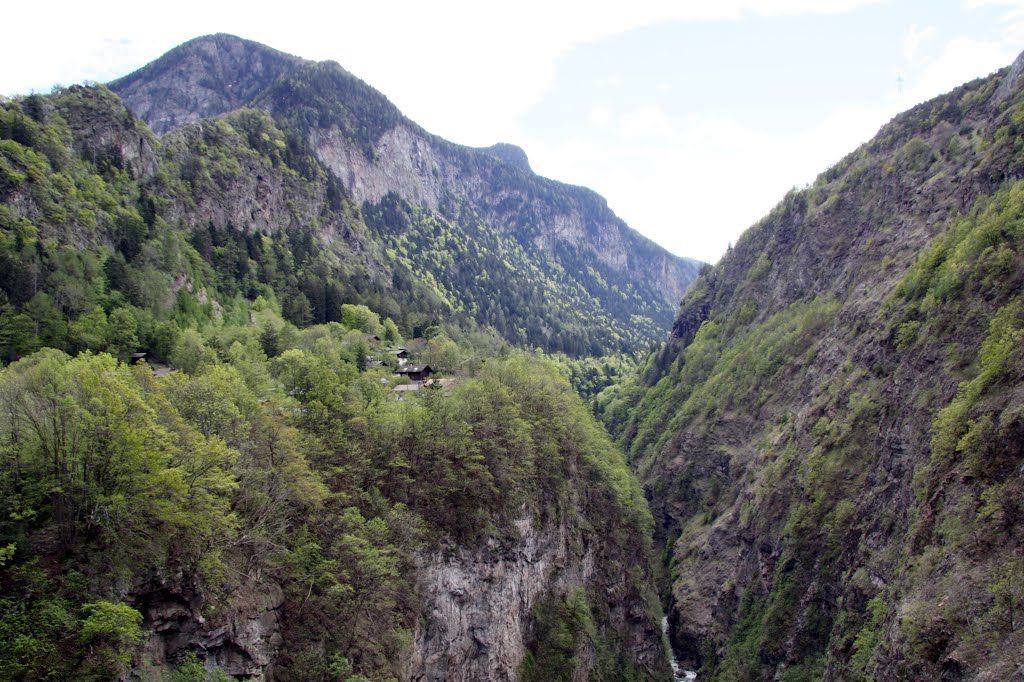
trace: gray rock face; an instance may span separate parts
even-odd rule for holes
[[[418,681],[467,680],[515,680],[526,651],[526,640],[530,611],[537,599],[548,590],[564,593],[585,584],[593,575],[593,557],[589,551],[582,557],[575,556],[577,543],[564,526],[552,529],[536,529],[528,518],[515,522],[522,539],[513,550],[494,557],[490,550],[460,551],[453,555],[437,553],[419,558],[418,585],[427,607],[425,623],[416,631],[409,679]]]
[[[274,679],[272,662],[283,642],[281,634],[281,611],[285,598],[280,586],[273,582],[249,581],[236,587],[225,604],[216,610],[216,616],[209,620],[202,615],[203,595],[169,585],[143,596],[144,626],[154,632],[143,658],[158,666],[171,666],[184,651],[194,651],[209,668],[216,667],[231,675],[261,682],[270,682]]]
[[[492,154],[493,146],[483,153],[449,144],[410,125],[401,124],[384,133],[376,142],[371,159],[336,127],[310,130],[308,138],[320,161],[341,179],[357,201],[375,203],[390,192],[435,212],[454,196],[464,198],[486,223],[507,234],[526,239],[553,257],[563,249],[593,254],[599,262],[642,283],[674,309],[702,266],[699,261],[676,257],[628,227],[608,207],[604,199],[588,189],[566,185],[534,175],[523,163],[505,161],[506,154]]]
[[[375,202],[389,192],[436,213],[442,203],[461,202],[485,220],[490,227],[536,245],[557,261],[563,252],[592,255],[596,261],[640,285],[664,303],[666,327],[686,288],[699,273],[700,262],[674,256],[630,228],[609,209],[604,199],[593,192],[535,176],[524,151],[504,142],[482,150],[459,146],[427,133],[399,113],[384,97],[333,63],[314,64],[235,37],[217,34],[192,40],[142,69],[109,84],[131,110],[160,135],[182,125],[247,106],[262,107],[287,118],[298,107],[308,108],[299,118],[316,156],[337,175],[357,200]],[[290,77],[310,87],[302,91]]]
[[[610,625],[625,639],[624,649],[654,679],[668,675],[667,661],[657,621],[649,616],[644,598],[630,587],[615,547],[596,540],[587,541],[579,530],[563,524],[538,528],[528,516],[514,522],[521,538],[512,547],[498,548],[492,540],[491,546],[452,553],[436,552],[418,557],[417,584],[425,611],[414,637],[407,679],[418,682],[493,680],[516,681],[530,640],[532,610],[539,600],[554,595],[565,596],[580,588],[608,596]],[[575,653],[579,662],[574,679],[588,680],[596,662],[596,651],[585,637]]]
[[[170,59],[161,59],[108,85],[129,104],[133,112],[148,123],[156,134],[161,135],[177,127],[231,111],[251,103],[270,83],[302,61],[297,58],[230,35],[217,34],[197,38],[179,47]]]

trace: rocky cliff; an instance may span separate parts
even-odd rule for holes
[[[536,613],[545,603],[594,591],[612,596],[612,608],[604,625],[627,635],[626,647],[637,660],[638,670],[654,679],[667,678],[664,647],[648,610],[651,606],[626,577],[627,559],[567,525],[538,529],[528,516],[515,521],[521,539],[513,546],[502,548],[495,546],[449,553],[437,552],[420,557],[417,580],[425,606],[425,618],[415,634],[409,679],[429,681],[520,680],[532,645],[537,639]],[[597,646],[601,643],[584,638],[571,652],[580,661],[572,679],[593,679],[599,666]]]
[[[481,150],[459,146],[432,135],[404,117],[386,98],[336,64],[303,61],[232,36],[218,35],[191,40],[148,66],[109,85],[133,111],[162,134],[183,123],[226,113],[246,105],[269,109],[283,126],[301,130],[315,155],[339,179],[358,204],[375,204],[392,194],[466,231],[478,220],[557,269],[564,270],[582,294],[610,314],[618,334],[633,334],[632,313],[652,322],[642,324],[643,332],[654,337],[659,326],[667,327],[683,292],[699,271],[699,262],[675,257],[626,226],[595,193],[542,178],[532,173],[524,153],[509,144]]]
[[[111,84],[114,91],[127,101],[132,101],[132,111],[147,123],[156,134],[161,135],[183,125],[219,115],[245,106],[261,94],[270,84],[302,62],[298,58],[267,48],[253,49],[254,44],[221,34],[190,42],[189,49],[176,51]]]
[[[1012,67],[900,114],[868,143],[825,172],[810,187],[790,194],[689,291],[666,348],[650,361],[623,440],[648,492],[663,540],[671,550],[671,637],[679,655],[702,667],[701,679],[1018,679],[1024,669],[1017,612],[1022,604],[1021,474],[1024,248],[1020,199],[1024,166],[1020,143],[1024,110],[1019,61]]]

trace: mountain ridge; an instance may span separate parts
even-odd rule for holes
[[[159,138],[105,86],[72,87],[0,102],[0,529],[0,679],[334,679],[540,680],[572,676],[638,680],[670,676],[650,566],[650,514],[624,459],[552,360],[512,348],[481,317],[521,330],[520,343],[545,339],[543,322],[585,355],[594,349],[596,307],[582,286],[454,201],[447,208],[467,232],[392,193],[361,207],[308,147],[299,131],[260,108],[244,108],[182,125]],[[399,376],[397,343],[443,378],[430,383],[407,383]],[[445,280],[418,265],[436,261]]]
[[[224,96],[226,86],[251,94],[248,104],[265,108],[303,130],[317,157],[339,177],[358,203],[376,203],[391,191],[413,204],[427,206],[433,213],[460,196],[489,224],[525,244],[530,240],[549,258],[561,263],[560,244],[591,254],[604,273],[615,276],[624,273],[642,283],[648,295],[664,303],[658,314],[666,326],[684,291],[702,265],[697,261],[674,256],[630,228],[608,209],[607,203],[589,190],[542,178],[530,172],[526,155],[494,153],[497,146],[481,150],[451,143],[427,132],[404,116],[388,99],[334,62],[290,61],[264,45],[222,34],[194,39],[134,73],[109,84],[142,119],[160,124],[227,112],[240,101]],[[288,67],[273,72],[274,79],[262,79],[263,69],[253,79],[238,66],[253,61],[262,63],[264,53]],[[204,61],[194,55],[233,54],[242,51],[248,58],[232,56],[226,65],[220,62],[179,73],[167,65]],[[198,97],[199,92],[211,92],[205,101]]]
[[[1021,601],[1004,593],[1021,585],[1019,509],[1004,500],[1020,491],[1020,388],[1024,383],[1020,312],[1024,273],[1021,196],[1024,186],[1022,56],[1011,66],[897,115],[876,136],[820,175],[808,189],[791,191],[767,217],[749,229],[715,267],[704,273],[687,294],[667,345],[648,361],[637,386],[618,387],[598,398],[607,425],[619,432],[648,497],[672,564],[670,632],[678,656],[701,668],[701,678],[858,680],[935,679],[1015,679],[1020,673],[1020,632],[1004,619]]]

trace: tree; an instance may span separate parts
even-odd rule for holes
[[[379,316],[365,305],[344,304],[342,307],[342,314],[341,321],[343,325],[351,329],[357,329],[365,333],[372,334],[382,334],[382,327]]]
[[[271,323],[267,321],[264,325],[259,337],[260,345],[263,351],[268,358],[273,358],[279,355],[282,350],[280,336],[278,329]]]
[[[382,339],[385,344],[394,345],[402,342],[402,337],[396,323],[389,317],[383,322],[383,335]]]
[[[195,329],[186,329],[179,337],[172,349],[168,360],[175,367],[189,373],[195,373],[203,366],[212,361],[212,353],[206,346],[202,337]]]
[[[132,651],[142,640],[142,632],[140,626],[144,617],[139,611],[125,604],[99,601],[83,605],[83,610],[87,615],[83,622],[79,641],[90,648],[89,660],[90,666],[98,673],[112,679],[120,675],[131,661]]]
[[[102,307],[98,306],[83,314],[70,325],[69,342],[69,350],[75,353],[87,350],[98,352],[106,348],[108,341],[108,318]]]
[[[132,353],[138,351],[138,322],[132,311],[127,308],[117,308],[109,315],[107,332],[108,352],[118,358],[124,360]]]

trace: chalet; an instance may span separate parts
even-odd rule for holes
[[[381,340],[379,336],[375,334],[368,334],[364,334],[364,340],[372,347],[378,346]]]
[[[429,378],[433,370],[428,365],[406,364],[396,369],[396,374],[405,377],[414,382],[422,382]]]
[[[409,356],[407,349],[403,348],[396,349],[388,350],[386,352],[387,354],[396,356],[400,360],[407,360]]]

